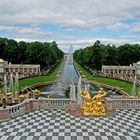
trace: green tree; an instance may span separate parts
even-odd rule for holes
[[[102,49],[102,64],[105,65],[118,65],[118,57],[117,48],[115,46],[111,46],[108,44],[107,46],[103,46]]]
[[[29,43],[23,42],[25,41],[20,41],[18,44],[18,51],[17,49],[18,54],[17,59],[18,57],[18,63],[26,63],[27,59],[27,51]]]
[[[138,61],[139,59],[140,61],[140,45],[136,44],[135,45],[125,44],[126,45],[119,46],[118,49],[118,61],[120,65],[129,65],[133,63]]]
[[[6,43],[4,54],[5,55],[5,59],[9,62],[13,63],[17,63],[18,62],[17,57],[19,54],[17,50],[18,50],[18,44],[15,40],[11,39],[9,39]]]

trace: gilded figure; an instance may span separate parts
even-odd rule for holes
[[[83,114],[83,115],[88,116],[102,116],[106,115],[105,106],[104,108],[103,101],[103,97],[107,96],[106,95],[106,92],[102,89],[104,88],[100,88],[100,90],[99,90],[97,95],[96,95],[92,98],[88,92],[87,90],[82,90],[81,95],[82,99],[83,97],[85,101],[83,105],[80,106],[81,110]]]

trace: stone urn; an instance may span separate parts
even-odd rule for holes
[[[3,108],[6,108],[6,104],[7,100],[5,96],[4,98],[3,96],[2,101]]]
[[[19,104],[19,98],[15,98],[14,101],[15,104]]]
[[[33,94],[36,100],[37,99],[38,99],[40,95],[40,91],[36,89],[33,91]]]
[[[25,95],[21,94],[22,95],[18,95],[20,96],[18,97],[21,103],[22,102],[23,102],[25,98]]]
[[[12,105],[13,104],[12,100],[13,96],[12,92],[8,92],[10,93],[6,93],[7,99],[6,103],[8,104],[6,105]]]

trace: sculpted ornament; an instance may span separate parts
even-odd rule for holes
[[[106,114],[105,108],[103,104],[103,97],[106,96],[106,92],[102,89],[104,88],[100,88],[100,90],[99,90],[97,95],[95,95],[92,99],[89,93],[87,92],[89,91],[83,90],[82,89],[81,96],[85,101],[84,104],[80,106],[82,114],[86,116],[105,116]]]

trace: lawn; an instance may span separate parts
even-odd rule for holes
[[[24,88],[32,85],[41,83],[46,82],[54,81],[59,79],[58,73],[59,69],[61,69],[62,66],[63,68],[64,62],[63,60],[56,68],[53,72],[52,70],[52,73],[47,76],[41,76],[33,77],[22,79],[19,81],[19,89],[23,89]]]
[[[130,94],[132,90],[132,83],[130,83],[126,81],[116,79],[108,78],[104,77],[94,76],[80,65],[79,64],[75,62],[75,64],[81,76],[86,79],[91,81],[95,81],[100,83],[109,85],[124,91]]]

